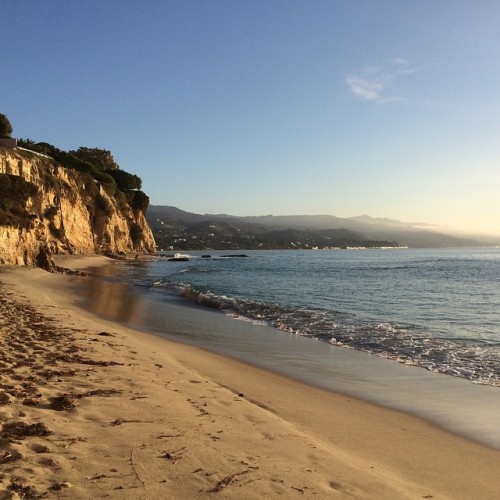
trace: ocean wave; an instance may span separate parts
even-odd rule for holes
[[[336,312],[298,307],[292,307],[242,298],[231,297],[196,288],[187,283],[160,279],[153,282],[153,290],[175,294],[204,306],[219,310],[230,317],[260,325],[267,325],[286,332],[326,342],[334,346],[359,350],[409,365],[418,366],[432,371],[469,379],[474,383],[500,386],[500,345],[475,342],[460,342],[455,339],[433,337],[413,326],[386,322],[380,323],[361,320],[355,316]]]
[[[179,274],[190,273],[210,273],[214,270],[206,266],[192,266],[179,270],[181,271],[178,271]]]

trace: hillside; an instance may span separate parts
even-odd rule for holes
[[[471,238],[462,238],[427,229],[422,229],[421,225],[401,222],[396,220],[364,216],[348,218],[343,218],[327,215],[319,215],[317,216],[278,216],[242,217],[241,220],[252,223],[264,224],[278,229],[282,229],[291,227],[303,229],[345,229],[361,233],[366,239],[389,240],[396,240],[402,245],[412,247],[453,247],[478,246],[483,243]]]
[[[147,215],[148,221],[153,231],[159,249],[170,250],[221,249],[227,250],[250,249],[277,249],[370,247],[397,247],[398,243],[392,240],[369,238],[358,232],[343,228],[327,229],[319,229],[307,227],[287,227],[267,225],[265,220],[260,223],[256,223],[250,218],[241,218],[225,215],[203,215],[186,212],[175,207],[161,206],[151,206]]]
[[[120,190],[114,180],[101,172],[85,172],[63,166],[60,162],[46,155],[17,148],[0,148],[0,264],[34,265],[41,254],[89,254],[93,253],[120,254],[135,252],[155,252],[154,238],[145,217],[147,196],[137,190]]]
[[[195,214],[168,206],[151,206],[147,214],[159,248],[181,250],[211,248],[232,249],[273,248],[317,248],[363,246],[368,247],[393,246],[406,246],[416,248],[483,246],[485,242],[470,238],[462,238],[423,228],[421,224],[412,224],[390,219],[379,219],[366,216],[343,218],[328,215],[306,216],[252,216],[240,217],[223,214]]]

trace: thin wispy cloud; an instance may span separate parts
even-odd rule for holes
[[[353,95],[362,100],[375,102],[380,104],[400,102],[406,102],[409,100],[403,96],[394,95],[393,86],[395,81],[401,75],[409,75],[418,72],[421,68],[411,66],[407,60],[398,57],[394,59],[389,63],[385,65],[368,65],[361,71],[356,74],[351,74],[346,77],[345,82]]]
[[[408,65],[408,61],[402,58],[398,57],[392,61],[394,65],[404,66]]]

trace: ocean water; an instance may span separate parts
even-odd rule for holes
[[[202,252],[192,252],[188,262],[173,262],[163,258],[145,263],[125,263],[126,274],[120,277],[163,300],[186,301],[200,308],[212,308],[235,320],[270,326],[294,336],[301,336],[343,348],[363,351],[399,362],[466,379],[478,384],[500,386],[500,249],[482,249],[287,251],[248,251],[245,257],[224,257],[225,252],[211,252],[212,259],[201,258]]]

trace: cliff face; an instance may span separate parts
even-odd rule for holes
[[[134,192],[123,193],[98,183],[88,174],[58,166],[52,159],[20,150],[0,148],[0,174],[8,174],[3,176],[4,186],[4,208],[0,213],[0,264],[33,265],[42,247],[54,254],[128,253],[155,253],[155,242],[142,208],[134,208]],[[17,189],[19,183],[30,188],[29,195],[19,202],[22,206],[6,209],[10,183]],[[22,179],[35,185],[23,184]]]

